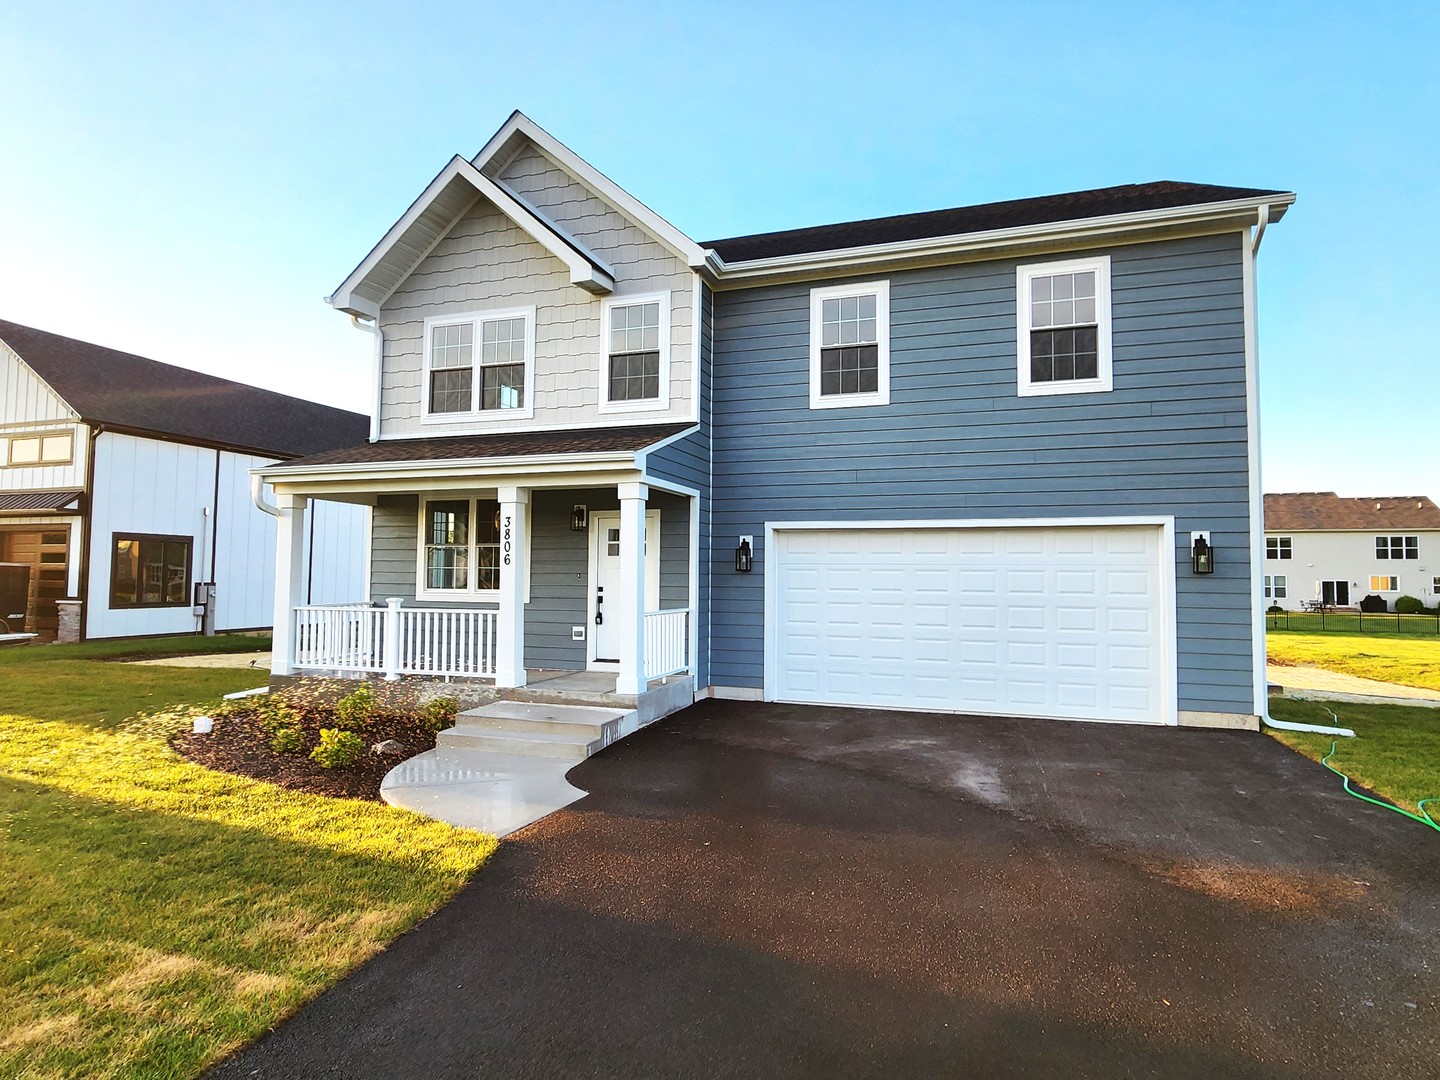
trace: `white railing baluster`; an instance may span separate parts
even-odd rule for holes
[[[644,678],[651,680],[688,671],[689,609],[672,609],[644,613]]]
[[[492,609],[429,608],[407,607],[393,597],[384,608],[366,604],[297,606],[293,611],[293,647],[296,669],[368,672],[398,678],[404,674],[494,678],[499,613]],[[675,650],[669,635],[656,661],[663,666]],[[651,650],[647,642],[647,669]],[[687,614],[664,612],[668,616]]]

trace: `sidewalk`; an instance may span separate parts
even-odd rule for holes
[[[1268,682],[1283,688],[1283,696],[1305,700],[1335,700],[1362,703],[1440,707],[1440,691],[1424,689],[1362,678],[1311,666],[1282,666],[1271,664],[1266,666]]]

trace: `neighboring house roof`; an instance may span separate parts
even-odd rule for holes
[[[1287,195],[1282,191],[1168,181],[1156,181],[878,218],[707,241],[701,245],[714,250],[729,263],[953,236],[1036,225]],[[1277,206],[1271,220],[1279,219],[1285,207]]]
[[[292,457],[354,444],[368,437],[369,419],[365,416],[6,321],[0,319],[0,340],[19,356],[50,388],[86,422],[282,457]]]
[[[84,493],[79,490],[61,490],[59,491],[27,491],[0,493],[0,512],[20,512],[58,510],[72,507]]]
[[[535,432],[519,432],[467,437],[442,437],[384,441],[328,451],[285,463],[285,470],[309,466],[467,460],[563,455],[636,452],[693,427],[693,423],[683,423]]]
[[[1268,532],[1421,530],[1440,529],[1440,507],[1426,496],[1394,496],[1341,498],[1335,492],[1271,493],[1264,496],[1264,529]]]

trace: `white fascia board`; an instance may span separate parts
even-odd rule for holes
[[[843,270],[887,260],[920,260],[976,252],[1019,244],[1060,241],[1098,240],[1118,234],[1166,226],[1196,225],[1245,215],[1249,225],[1262,205],[1271,207],[1270,222],[1276,222],[1296,197],[1293,193],[1244,199],[986,231],[729,263],[713,252],[708,266],[721,288],[728,282],[744,283],[753,278]]]
[[[677,228],[615,183],[517,109],[471,161],[477,169],[483,170],[515,134],[523,135],[545,154],[622,212],[633,219],[692,268],[706,266],[708,252]]]
[[[503,473],[512,475],[520,471],[586,471],[611,470],[618,466],[637,468],[635,450],[586,454],[556,454],[436,460],[342,463],[295,466],[278,465],[253,468],[250,472],[268,482],[324,478],[347,479],[411,474],[423,478],[460,473],[477,476]]]
[[[614,273],[606,264],[551,224],[543,220],[508,192],[482,174],[469,162],[457,155],[440,172],[365,258],[327,300],[333,308],[371,318],[378,317],[379,304],[353,295],[354,291],[389,254],[396,244],[456,177],[469,183],[478,196],[488,199],[533,239],[567,266],[572,284],[593,293],[608,293],[614,289]]]
[[[700,430],[698,423],[694,425],[645,447],[635,453],[635,458],[637,466],[642,472],[648,470],[648,459],[652,453],[674,444]]]

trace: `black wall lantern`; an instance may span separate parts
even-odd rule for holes
[[[1192,536],[1192,570],[1194,574],[1205,575],[1213,573],[1214,565],[1213,549],[1210,544],[1208,532],[1194,532]]]
[[[571,531],[581,532],[585,531],[588,521],[588,511],[585,505],[577,504],[573,506],[570,522]]]
[[[737,572],[746,573],[751,572],[753,565],[753,555],[750,536],[742,536],[735,552],[735,568]]]

